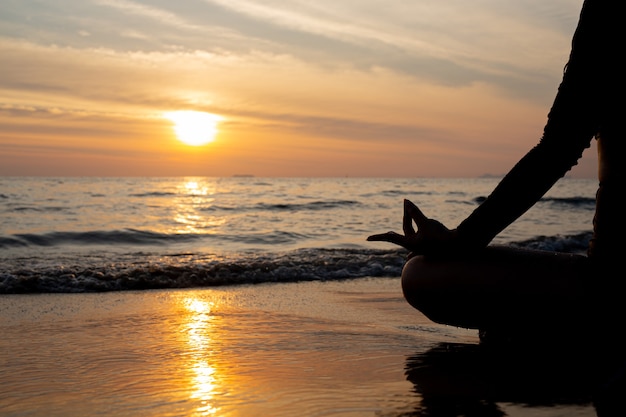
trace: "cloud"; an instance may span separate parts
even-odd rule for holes
[[[95,136],[118,138],[128,131],[148,129],[144,119],[173,110],[200,110],[225,116],[224,126],[243,139],[262,132],[270,143],[273,131],[285,143],[301,137],[318,140],[326,146],[332,142],[351,150],[358,144],[406,153],[404,146],[436,148],[441,156],[446,147],[482,155],[510,152],[534,144],[560,81],[582,0],[522,0],[438,1],[326,0],[205,0],[170,2],[159,0],[66,0],[62,3],[22,0],[12,2],[0,16],[0,48],[3,52],[0,73],[0,103],[5,133],[9,128],[22,135],[45,135],[45,126],[51,126],[51,136],[85,136],[90,122]],[[27,121],[42,121],[42,125],[29,129]],[[499,135],[510,130],[505,141]]]
[[[564,65],[578,10],[572,2],[561,1],[557,14],[554,6],[545,6],[543,2],[527,1],[523,5],[494,2],[470,3],[462,1],[405,3],[397,5],[373,1],[315,3],[267,1],[262,3],[246,0],[204,0],[208,3],[218,5],[255,22],[247,28],[237,27],[243,34],[262,32],[267,38],[295,57],[317,57],[320,62],[351,63],[364,70],[382,66],[420,79],[447,85],[466,85],[476,82],[490,82],[507,94],[532,99],[540,98],[543,91],[553,84],[555,75]],[[257,28],[268,27],[263,31]]]
[[[98,48],[119,51],[166,52],[177,51],[203,51],[215,54],[245,56],[249,59],[260,55],[288,55],[314,66],[332,69],[349,65],[362,71],[384,68],[425,81],[461,87],[476,82],[490,82],[504,93],[533,100],[542,99],[542,91],[552,92],[565,61],[581,4],[580,0],[500,2],[496,1],[469,2],[460,0],[441,2],[422,1],[389,3],[378,0],[305,2],[297,1],[205,0],[201,2],[160,3],[123,0],[97,0],[93,3],[69,0],[64,9],[52,7],[42,10],[29,0],[23,0],[18,7],[22,14],[29,13],[30,21],[19,20],[17,10],[14,17],[0,18],[0,28],[6,27],[5,35],[17,36],[37,43],[54,42],[58,45],[90,49]],[[75,36],[87,32],[91,36]]]
[[[99,5],[113,8],[123,12],[123,13],[135,15],[150,19],[165,25],[172,26],[183,29],[202,30],[202,27],[194,25],[181,18],[175,14],[158,8],[127,0],[96,0],[94,3]]]

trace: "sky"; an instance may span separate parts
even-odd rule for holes
[[[217,176],[250,175],[270,177],[469,177],[504,174],[539,140],[566,63],[583,0],[178,0],[1,0],[0,11],[0,175],[69,176]],[[596,178],[595,149],[589,149],[568,176]],[[200,146],[182,142],[181,129],[213,140]],[[205,114],[204,122],[195,123],[177,120],[176,114]]]

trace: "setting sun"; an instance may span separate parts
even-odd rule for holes
[[[178,139],[185,144],[193,146],[199,146],[204,145],[213,141],[218,130],[217,125],[222,118],[214,114],[196,111],[174,111],[165,113],[165,117],[174,123],[174,130]]]

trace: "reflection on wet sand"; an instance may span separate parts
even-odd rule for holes
[[[618,412],[615,408],[617,399],[607,397],[607,384],[620,368],[620,363],[584,349],[546,347],[541,349],[529,349],[525,347],[502,346],[492,347],[476,344],[441,343],[425,352],[408,357],[406,367],[406,378],[414,384],[414,390],[422,399],[421,404],[415,415],[422,417],[476,416],[489,417],[507,416],[509,409],[535,407],[552,408],[556,411],[560,407],[580,407],[581,413],[586,409],[596,411],[598,417],[624,415],[623,405]]]
[[[186,317],[186,333],[190,353],[187,365],[192,371],[193,377],[191,381],[192,391],[191,398],[200,402],[201,406],[196,411],[198,415],[205,416],[214,414],[220,409],[214,406],[214,397],[218,390],[219,378],[215,366],[211,361],[213,328],[215,317],[210,313],[214,303],[194,298],[185,298],[184,305],[188,313]]]

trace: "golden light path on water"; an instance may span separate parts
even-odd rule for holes
[[[193,372],[193,378],[191,382],[192,389],[191,398],[200,402],[203,405],[196,410],[198,416],[214,415],[220,409],[214,406],[214,397],[218,390],[218,376],[216,368],[211,362],[212,338],[213,322],[215,318],[210,312],[215,303],[194,298],[186,298],[182,301],[188,313],[187,317],[186,328],[187,341],[191,352],[189,367]]]
[[[200,182],[196,180],[184,180],[178,187],[178,196],[175,202],[173,219],[176,225],[175,233],[200,233],[204,232],[209,228],[219,227],[226,222],[225,218],[211,215],[206,211],[198,211],[209,206],[216,200],[213,196],[217,193],[217,187],[214,182],[206,181]]]
[[[492,357],[476,351],[478,344],[476,332],[433,324],[402,300],[397,280],[375,279],[371,280],[314,282],[245,286],[216,289],[123,292],[100,294],[71,294],[1,297],[0,348],[0,400],[2,415],[46,417],[107,415],[123,417],[152,416],[166,417],[333,416],[351,417],[441,415],[441,411],[458,410],[458,415],[561,416],[591,417],[596,415],[587,396],[590,362],[564,354],[564,362],[556,367],[552,355],[526,358],[521,362],[518,354]]]

